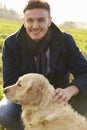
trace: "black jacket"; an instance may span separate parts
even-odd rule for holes
[[[71,84],[76,85],[80,90],[80,91],[83,95],[87,95],[87,62],[81,52],[76,45],[74,40],[72,36],[70,34],[64,33],[63,33],[52,23],[51,27],[50,28],[52,32],[52,38],[51,43],[48,48],[49,48],[49,63],[50,71],[45,76],[47,77],[51,84],[52,84],[56,87],[54,88],[60,87],[64,88],[70,84],[69,81],[69,73],[72,73],[74,76],[74,78]],[[35,69],[34,57],[33,56],[28,49],[26,43],[25,34],[25,30],[23,26],[22,27],[22,28],[10,36],[6,38],[6,39],[3,46],[3,53],[2,57],[3,61],[3,81],[4,87],[14,84],[17,81],[18,77],[24,74],[34,72],[32,73],[37,73]]]

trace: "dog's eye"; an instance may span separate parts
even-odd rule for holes
[[[21,83],[18,83],[18,87],[21,87]]]

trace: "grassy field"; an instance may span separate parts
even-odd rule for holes
[[[4,41],[7,36],[13,33],[13,32],[18,30],[22,24],[22,22],[18,21],[3,20],[0,20],[0,100],[2,97],[2,72],[1,74],[2,68],[1,56],[2,54],[2,46]],[[78,29],[72,28],[66,27],[68,28],[64,27],[58,27],[63,31],[65,31],[72,34],[75,39],[77,44],[82,51],[82,52],[87,58],[87,30],[85,29]]]
[[[2,97],[2,72],[1,74],[2,70],[2,62],[1,58],[2,54],[2,46],[4,41],[6,37],[15,31],[17,31],[20,27],[22,24],[20,21],[14,21],[4,20],[0,20],[0,100]]]
[[[73,35],[74,38],[77,44],[82,51],[85,56],[87,56],[87,29],[80,29],[70,28],[66,27],[68,28],[64,27],[60,27],[61,29],[67,32],[68,32]]]

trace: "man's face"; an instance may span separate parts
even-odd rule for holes
[[[28,35],[30,36],[30,38],[36,42],[40,41],[45,35],[48,29],[49,26],[50,28],[51,22],[51,17],[49,15],[47,10],[43,9],[35,8],[36,9],[27,10],[24,14],[24,26]]]

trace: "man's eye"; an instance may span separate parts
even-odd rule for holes
[[[33,22],[33,20],[32,19],[28,19],[27,22]]]
[[[44,19],[39,19],[39,22],[44,22]]]

